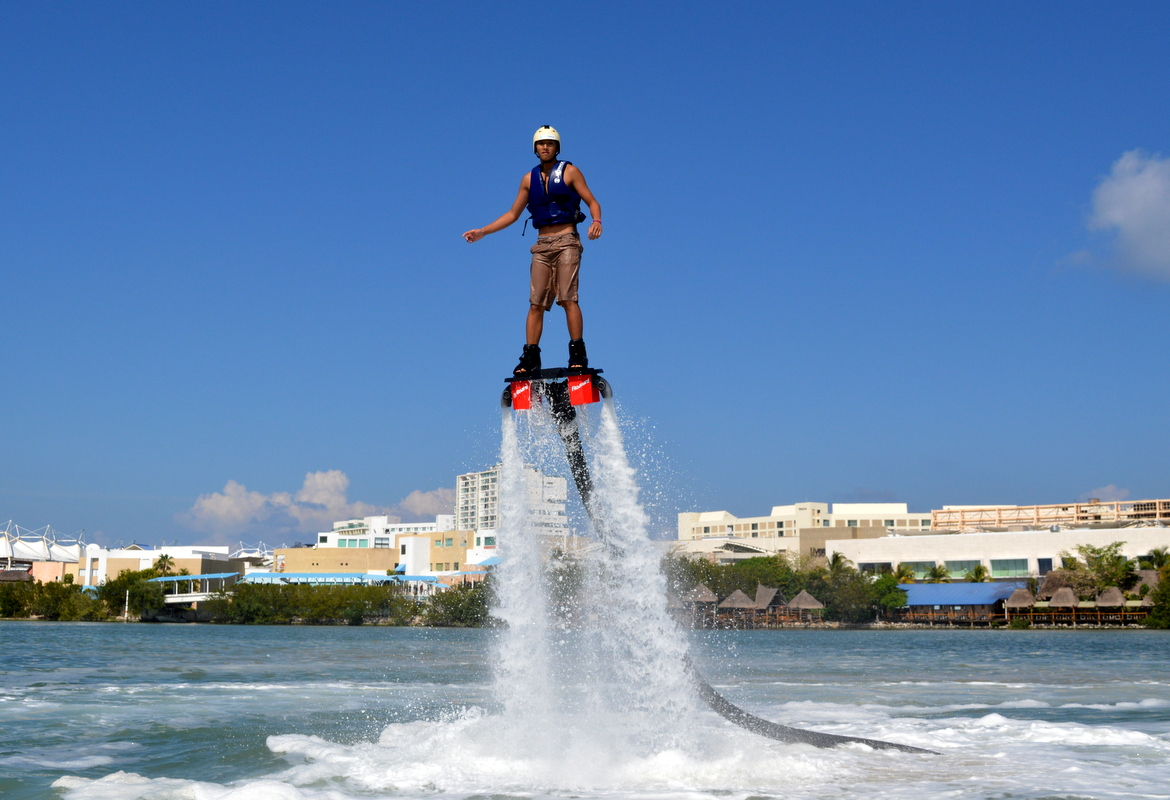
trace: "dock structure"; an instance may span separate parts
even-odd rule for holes
[[[150,579],[150,583],[164,584],[165,604],[172,605],[203,602],[209,599],[212,595],[225,591],[242,577],[239,572],[189,575],[171,575]],[[179,591],[182,583],[186,591]],[[169,585],[171,591],[165,592]]]

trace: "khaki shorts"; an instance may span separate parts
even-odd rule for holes
[[[540,237],[530,249],[532,255],[530,299],[531,305],[542,307],[546,311],[552,308],[554,298],[559,305],[578,301],[578,275],[583,247],[577,232],[568,232],[554,236]]]

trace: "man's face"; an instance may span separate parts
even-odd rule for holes
[[[535,145],[536,153],[542,162],[546,162],[552,160],[556,157],[558,149],[558,143],[554,140],[540,140]]]

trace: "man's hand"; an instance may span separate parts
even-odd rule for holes
[[[469,243],[473,243],[483,238],[485,234],[482,229],[475,229],[467,231],[463,234],[463,238]],[[590,232],[591,238],[597,238],[592,236],[592,227]]]
[[[599,238],[602,232],[602,220],[594,219],[591,224],[588,231],[588,239],[593,240]]]

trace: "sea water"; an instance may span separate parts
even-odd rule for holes
[[[1170,634],[1151,631],[854,631],[808,630],[690,633],[690,647],[705,675],[726,697],[749,711],[784,724],[928,747],[942,754],[926,756],[848,746],[830,750],[772,742],[741,730],[700,706],[684,724],[691,736],[657,750],[631,749],[620,739],[607,751],[591,736],[584,748],[518,750],[500,726],[506,710],[497,699],[492,662],[500,631],[353,627],[256,627],[90,623],[0,622],[0,796],[6,798],[459,798],[597,798],[601,800],[800,798],[1170,798]],[[596,634],[566,629],[555,646],[589,652]]]
[[[588,524],[596,542],[576,563],[582,592],[557,584],[556,560],[539,540],[524,465],[552,471],[565,461],[555,423],[541,406],[517,419],[506,413],[502,423],[499,546],[495,614],[506,625],[492,630],[437,630],[367,627],[285,628],[0,622],[0,793],[7,797],[248,799],[377,797],[488,800],[527,798],[623,800],[873,797],[1074,798],[1117,797],[1170,798],[1170,635],[1158,632],[908,631],[685,632],[666,613],[664,580],[612,402],[581,419],[594,489]],[[709,682],[736,705],[780,724],[933,749],[936,755],[873,750],[858,743],[829,750],[777,743],[733,726],[701,705],[684,666],[688,653]]]

